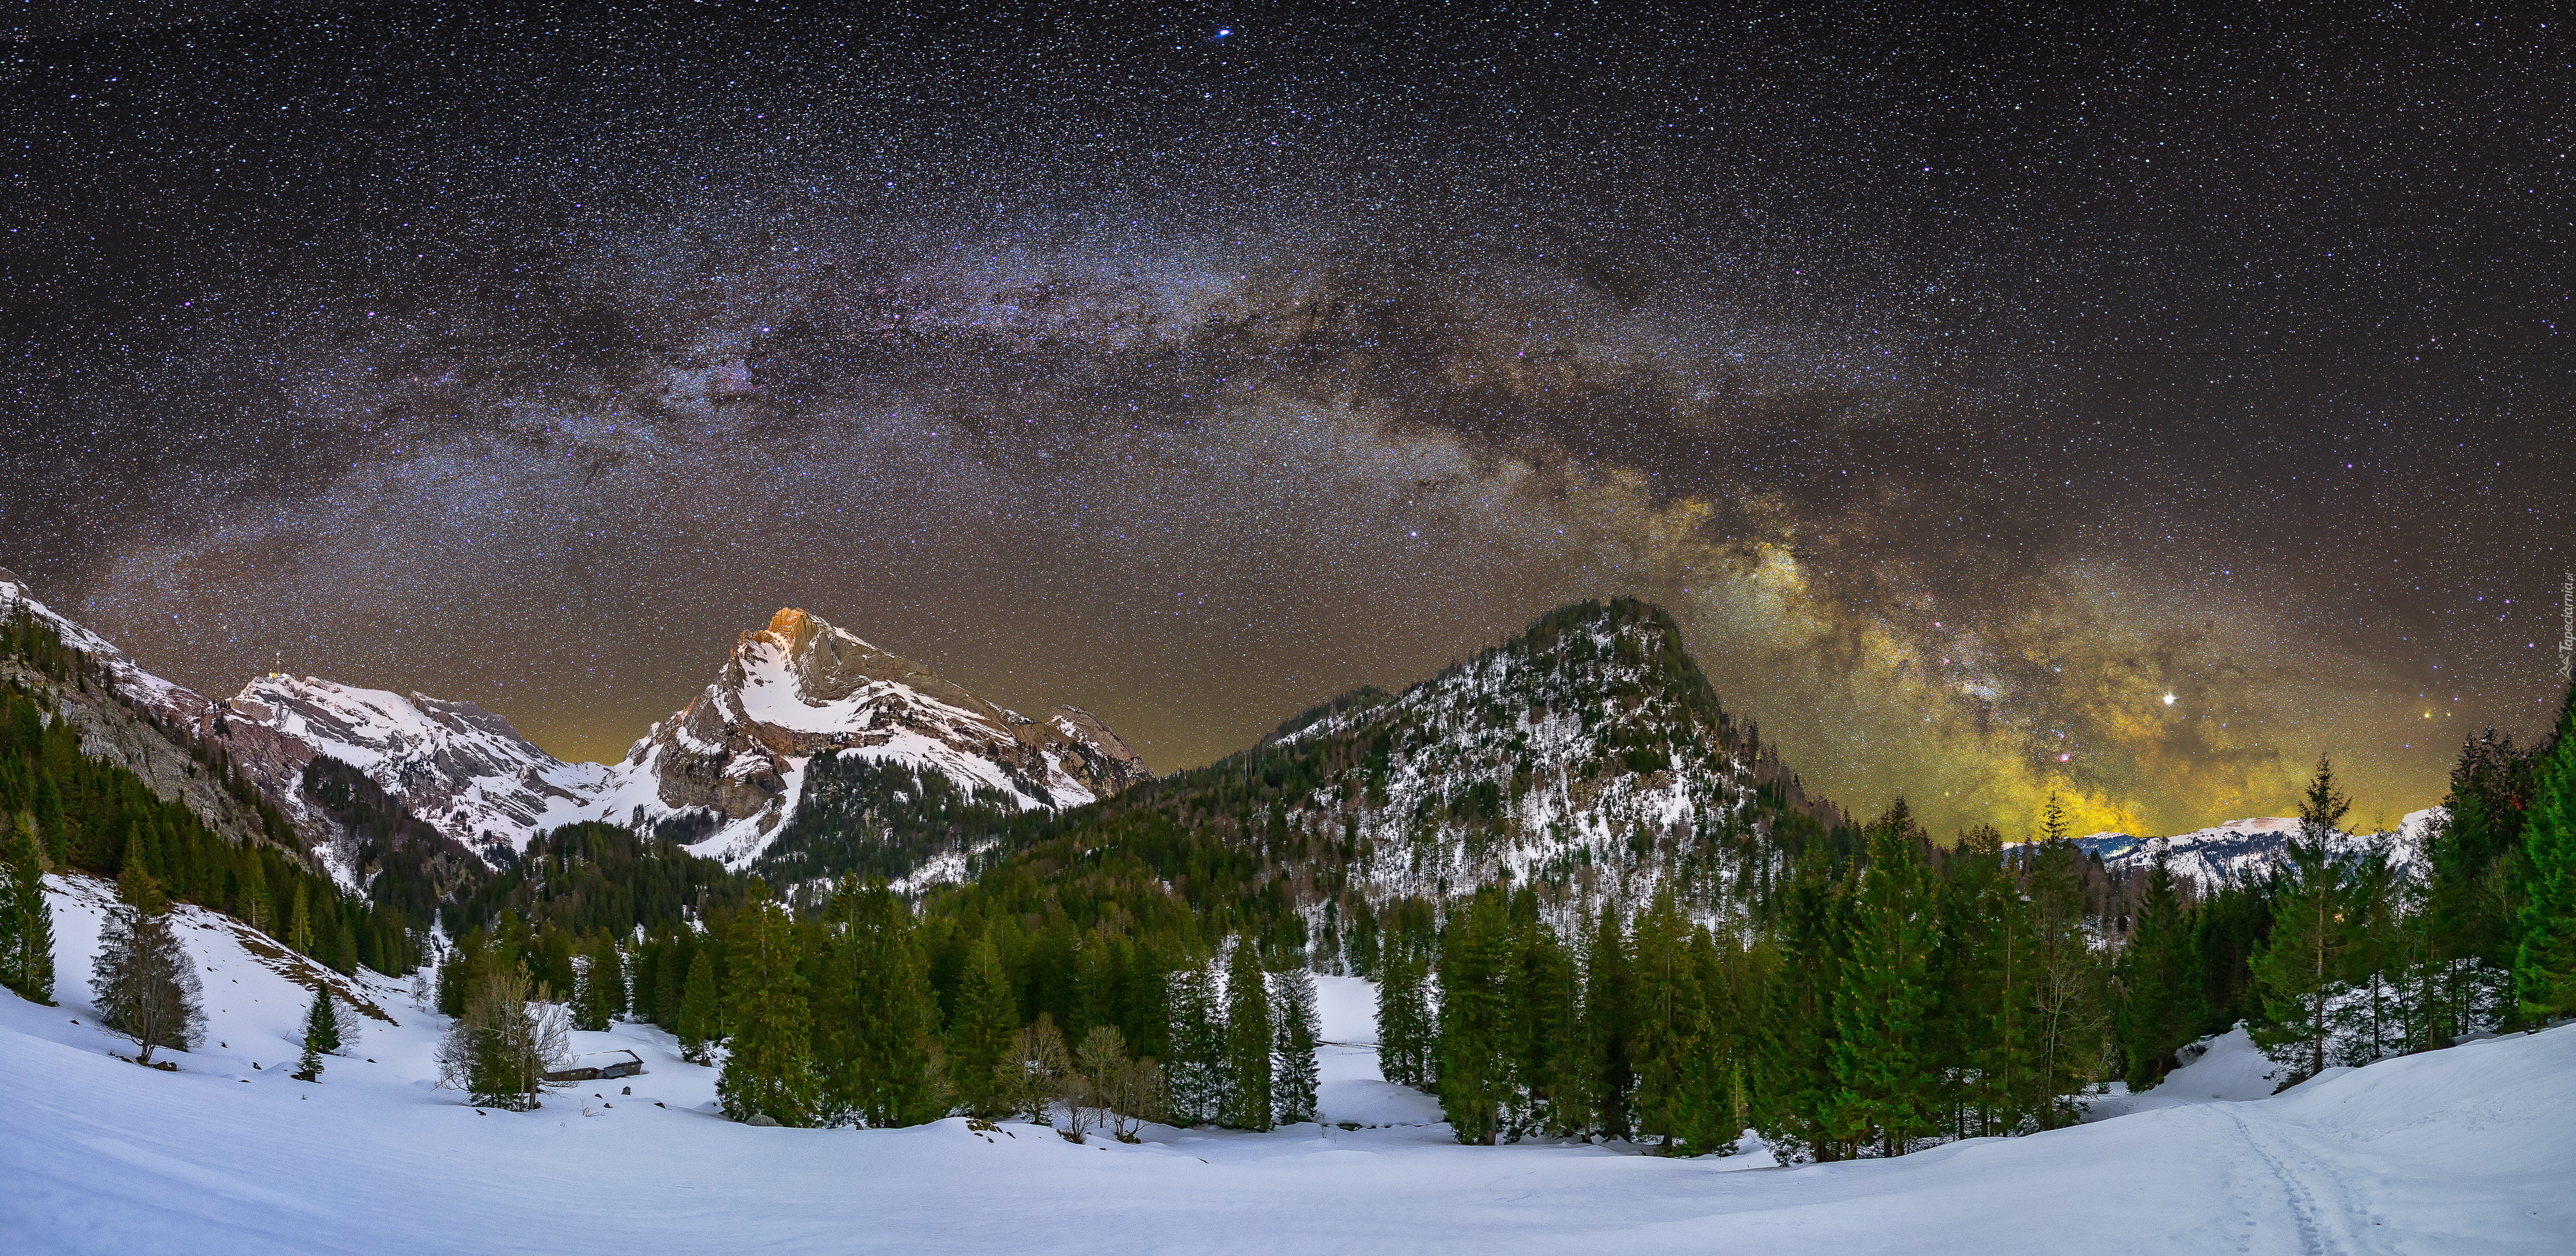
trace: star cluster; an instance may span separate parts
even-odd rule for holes
[[[1902,790],[1938,822],[2025,825],[2039,795],[2065,790],[2089,823],[2166,830],[2288,807],[2291,779],[2330,750],[2356,780],[2365,822],[2436,801],[2457,740],[2488,722],[2532,732],[2557,694],[2558,589],[2570,516],[2570,45],[2550,14],[1940,18],[1771,8],[1754,17],[1583,4],[1408,15],[1376,5],[1146,17],[1121,9],[825,17],[774,7],[532,14],[506,6],[200,6],[190,21],[63,20],[0,45],[9,153],[0,558],[167,674],[222,692],[267,666],[484,702],[564,756],[608,756],[702,683],[733,633],[800,604],[1010,705],[1088,705],[1167,769],[1219,756],[1339,689],[1417,679],[1570,598],[1634,592],[1672,608],[1719,691],[1822,790],[1866,811]]]

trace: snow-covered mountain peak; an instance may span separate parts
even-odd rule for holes
[[[989,793],[1022,808],[1078,806],[1116,792],[1148,775],[1140,757],[1088,711],[1060,706],[1039,721],[994,704],[805,610],[790,608],[776,612],[764,627],[742,633],[712,684],[633,746],[616,773],[651,785],[645,813],[680,816],[684,827],[710,828],[692,846],[739,866],[757,857],[796,807],[806,763],[821,753],[900,763],[947,777],[971,793]]]

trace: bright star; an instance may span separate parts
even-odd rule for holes
[[[2163,698],[2164,704],[2169,706],[2174,704],[2177,700],[2176,695],[2169,692]]]

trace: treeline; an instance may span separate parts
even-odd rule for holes
[[[1454,904],[1424,947],[1392,949],[1379,975],[1381,1064],[1388,1078],[1433,1091],[1460,1141],[1489,1143],[1533,1137],[1630,1139],[1674,1155],[1727,1151],[1751,1128],[1780,1150],[1828,1159],[1903,1152],[1929,1140],[2045,1129],[2075,1119],[2069,1095],[2103,1074],[2108,1052],[2108,971],[2092,940],[2082,857],[2065,841],[2014,854],[1990,828],[1949,849],[1936,847],[1902,801],[1864,829],[1856,852],[1822,841],[1793,856],[1770,897],[1712,922],[1687,911],[1667,892],[1633,913],[1605,913],[1562,934],[1532,893],[1489,888]]]
[[[568,1004],[575,1027],[599,1029],[623,1015],[672,1029],[686,1058],[710,1063],[722,1044],[719,1095],[729,1116],[785,1125],[910,1126],[961,1111],[986,1119],[1017,1115],[1079,1133],[1105,1125],[1129,1134],[1140,1119],[1212,1120],[1258,1129],[1314,1117],[1316,1031],[1312,977],[1302,969],[1267,974],[1249,942],[1236,941],[1220,978],[1212,955],[1175,965],[1138,952],[1130,940],[1103,933],[1090,942],[1043,930],[1019,937],[970,911],[920,914],[883,884],[846,878],[813,914],[796,915],[755,880],[741,902],[620,942],[604,930],[582,945],[551,923],[532,929],[506,909],[490,931],[468,933],[440,972],[441,1011],[491,1022],[490,1043],[526,1041],[514,1017],[489,1010],[495,988]],[[487,1102],[503,1102],[538,1074],[506,1050],[458,1047],[459,1060],[489,1059],[491,1077],[461,1084]],[[1050,990],[1050,965],[1073,978],[1069,987]]]

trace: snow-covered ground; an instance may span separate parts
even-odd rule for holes
[[[399,1024],[369,1020],[317,1085],[288,1078],[309,972],[223,920],[190,912],[184,935],[205,971],[209,1041],[167,1074],[120,1062],[94,1026],[85,988],[104,886],[58,882],[59,1009],[0,994],[0,1248],[14,1253],[804,1252],[1678,1251],[1767,1252],[2534,1252],[2576,1248],[2576,1027],[2338,1071],[2278,1096],[2226,1039],[2127,1114],[2025,1139],[1971,1141],[1895,1160],[1773,1169],[1762,1156],[1672,1161],[1592,1146],[1458,1147],[1428,1100],[1375,1079],[1365,983],[1323,980],[1325,1113],[1334,1122],[1257,1135],[1152,1128],[1144,1145],[1074,1144],[1033,1125],[982,1136],[958,1119],[902,1131],[751,1129],[711,1114],[714,1071],[678,1061],[668,1036],[632,1025],[578,1037],[577,1050],[631,1048],[647,1060],[642,1077],[584,1085],[531,1114],[479,1113],[431,1084],[437,1018],[414,1009],[402,982],[370,981],[357,990]]]

